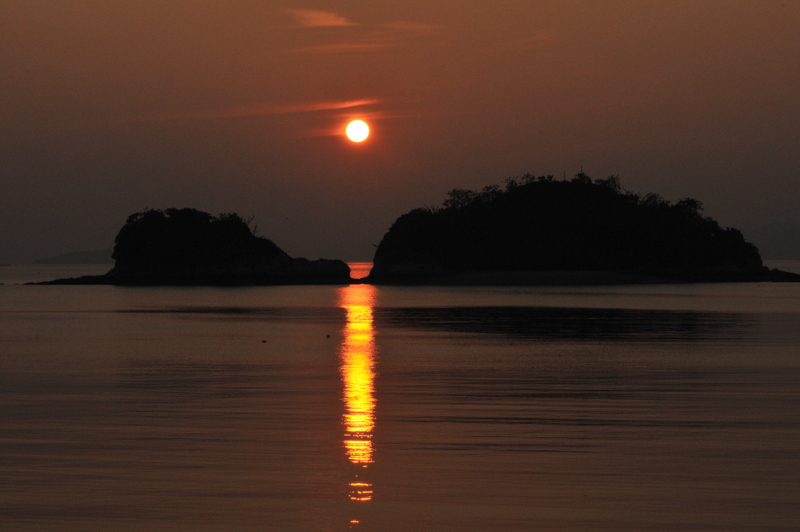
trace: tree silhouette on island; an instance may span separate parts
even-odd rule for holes
[[[617,177],[593,180],[581,172],[570,181],[556,181],[552,176],[509,178],[503,187],[491,185],[478,192],[459,189],[450,191],[441,207],[418,208],[399,217],[385,234],[375,254],[373,270],[365,280],[352,281],[347,264],[340,260],[292,258],[270,240],[258,236],[250,221],[235,214],[212,215],[192,208],[143,211],[130,215],[115,240],[113,269],[104,275],[52,281],[40,284],[190,285],[347,284],[353,282],[384,284],[601,284],[659,282],[799,281],[800,275],[766,269],[755,245],[746,242],[738,229],[720,227],[716,221],[702,215],[702,203],[689,197],[673,204],[653,193],[642,196],[622,190]]]
[[[442,206],[416,209],[399,217],[385,235],[377,249],[368,282],[394,284],[580,284],[671,281],[688,282],[791,280],[793,275],[764,268],[757,247],[745,241],[738,229],[720,227],[716,221],[702,215],[702,203],[689,197],[673,204],[653,193],[642,196],[622,190],[617,177],[593,180],[581,172],[570,181],[557,181],[551,176],[525,176],[506,180],[504,189],[497,185],[488,186],[479,192],[457,189],[450,191]]]
[[[237,214],[221,214],[216,217],[192,208],[148,210],[130,215],[116,237],[112,258],[116,261],[114,267],[105,275],[53,281],[47,284],[179,285],[259,285],[282,284],[346,284],[350,282],[350,269],[343,261],[321,259],[313,262],[303,258],[292,258],[270,240],[256,235],[256,229],[251,227],[251,220],[245,220]]]

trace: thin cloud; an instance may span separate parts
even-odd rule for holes
[[[375,104],[380,101],[376,99],[362,99],[357,100],[334,102],[317,102],[302,104],[277,105],[273,104],[261,104],[183,114],[156,114],[145,117],[143,121],[187,119],[208,119],[233,118],[281,114],[302,113],[344,109]]]
[[[360,99],[358,100],[312,102],[311,103],[278,105],[274,104],[260,104],[192,112],[161,112],[123,118],[94,121],[82,124],[86,126],[97,126],[131,124],[170,121],[201,120],[250,117],[283,114],[304,113],[337,110],[373,105],[381,101],[377,99]]]
[[[326,11],[306,9],[287,9],[286,11],[294,18],[297,27],[306,28],[329,27],[356,26],[357,24],[335,13]]]
[[[350,121],[356,119],[361,119],[366,121],[370,124],[380,121],[421,117],[429,117],[432,113],[411,113],[403,111],[399,112],[396,111],[392,112],[385,110],[369,110],[371,111],[345,112],[331,115],[327,118],[331,121],[326,126],[318,127],[307,131],[306,136],[311,137],[318,137],[339,136],[343,135],[346,124]]]
[[[318,102],[303,104],[275,105],[267,104],[237,108],[233,108],[219,111],[214,115],[208,117],[218,118],[277,114],[300,113],[344,109],[375,104],[380,101],[377,99],[362,99],[336,102]]]

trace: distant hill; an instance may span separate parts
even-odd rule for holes
[[[673,204],[653,193],[642,196],[623,191],[616,177],[593,180],[581,172],[570,181],[559,181],[550,176],[535,177],[530,175],[507,180],[504,189],[497,185],[487,186],[481,191],[451,190],[441,207],[416,209],[398,218],[383,238],[375,253],[373,270],[368,278],[369,282],[414,283],[438,278],[446,281],[487,278],[497,282],[497,274],[504,272],[515,278],[522,272],[578,272],[606,272],[600,277],[616,284],[620,278],[611,272],[637,277],[637,283],[646,276],[655,279],[682,281],[748,281],[769,279],[769,271],[763,264],[757,248],[745,240],[738,229],[720,227],[716,221],[702,215],[702,203],[689,197]],[[561,282],[565,275],[559,274],[554,282]],[[475,277],[476,272],[493,276]]]
[[[114,263],[112,256],[113,249],[102,249],[100,250],[81,251],[68,253],[50,257],[42,258],[35,260],[32,264],[110,264]]]
[[[758,247],[763,258],[768,259],[779,259],[800,260],[800,227],[796,224],[782,222],[778,222],[760,228],[747,234]]]

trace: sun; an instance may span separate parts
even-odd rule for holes
[[[351,141],[359,143],[365,140],[370,135],[370,129],[367,123],[361,120],[354,120],[348,124],[345,131],[346,135]]]

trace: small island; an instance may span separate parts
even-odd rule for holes
[[[38,284],[100,284],[146,286],[160,285],[219,286],[294,284],[347,284],[351,282],[349,268],[344,261],[323,259],[312,261],[302,258],[292,258],[270,240],[256,235],[257,228],[251,226],[251,222],[234,213],[215,216],[192,208],[174,209],[148,210],[130,215],[116,237],[112,258],[116,261],[114,267],[104,275],[55,280]]]
[[[415,209],[399,217],[384,236],[375,253],[373,270],[365,281],[378,284],[511,285],[659,283],[670,282],[720,282],[799,281],[800,275],[765,268],[756,246],[747,242],[737,229],[720,227],[716,221],[703,215],[702,203],[689,197],[673,204],[653,192],[643,196],[623,190],[617,177],[593,180],[581,172],[569,181],[554,180],[553,176],[525,176],[506,180],[504,187],[493,185],[478,191],[456,189],[449,192],[442,206]]]

